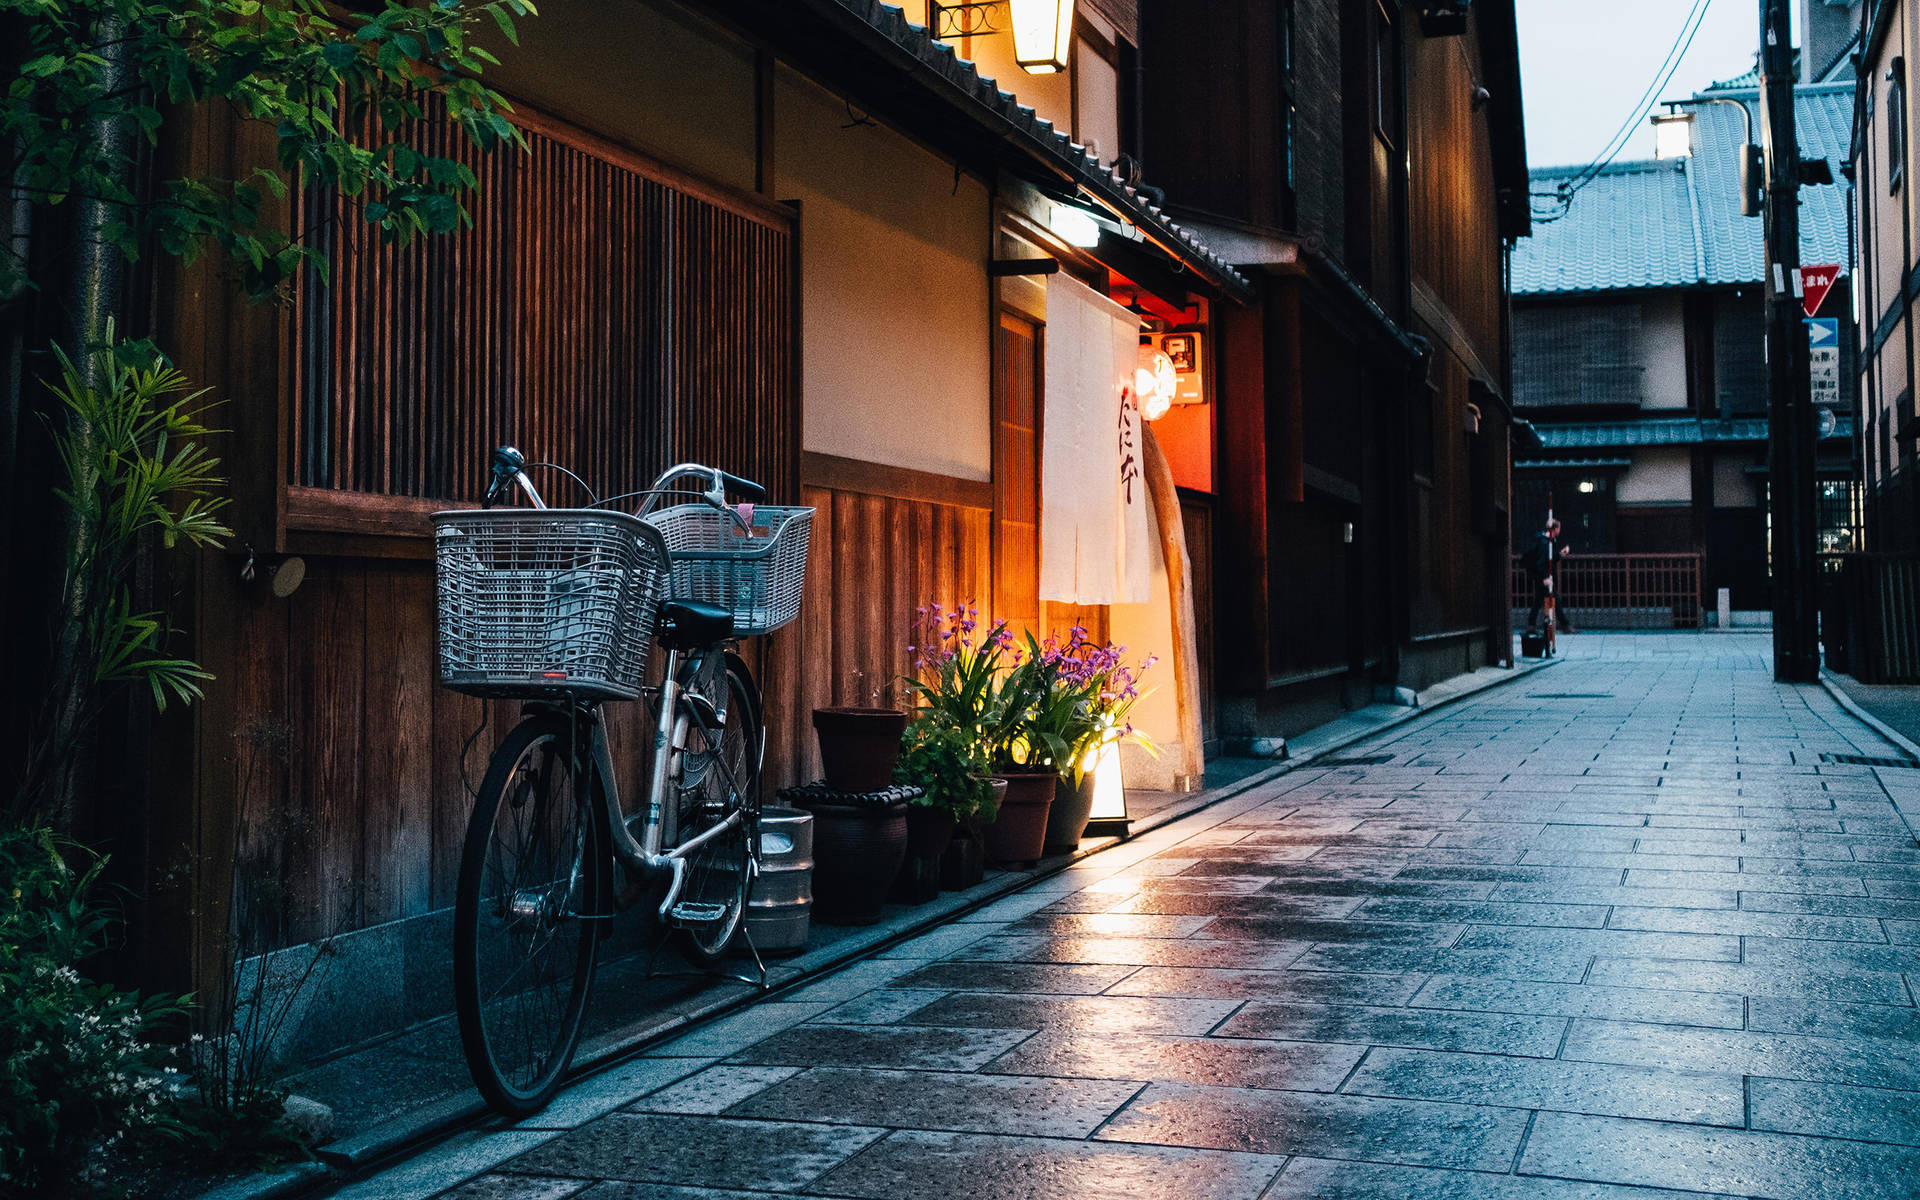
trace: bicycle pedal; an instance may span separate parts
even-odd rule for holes
[[[727,912],[727,906],[716,903],[705,903],[684,901],[675,905],[667,914],[668,919],[677,925],[690,925],[709,924],[723,920]]]

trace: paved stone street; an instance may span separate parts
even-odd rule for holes
[[[1358,762],[1300,770],[1080,864],[950,926],[671,1043],[572,1089],[536,1121],[471,1134],[341,1194],[611,1200],[794,1194],[881,1198],[991,1197],[1450,1198],[1625,1200],[1690,1194],[1841,1200],[1920,1195],[1920,870],[1910,819],[1920,814],[1920,770],[1826,762],[1822,756],[1896,753],[1817,688],[1779,688],[1769,678],[1766,635],[1581,636],[1562,640],[1568,661],[1347,751]]]

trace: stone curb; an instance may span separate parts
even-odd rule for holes
[[[1023,872],[1008,872],[952,897],[952,903],[919,905],[895,920],[768,968],[782,980],[766,990],[717,987],[719,994],[675,1011],[659,1013],[583,1045],[568,1079],[568,1087],[636,1058],[651,1046],[698,1025],[793,991],[831,972],[947,924],[1133,838],[1242,795],[1288,773],[1311,767],[1315,761],[1429,716],[1452,705],[1529,676],[1564,660],[1557,657],[1531,661],[1517,659],[1497,677],[1444,681],[1424,694],[1419,705],[1400,709],[1377,722],[1337,732],[1322,742],[1311,735],[1352,719],[1338,718],[1291,742],[1311,741],[1311,749],[1217,788],[1193,793],[1133,823],[1127,838],[1105,838]],[[278,1200],[366,1177],[411,1152],[423,1149],[488,1117],[490,1111],[475,1093],[436,1102],[316,1150],[319,1160],[278,1175],[261,1174],[228,1181],[197,1196],[193,1200]]]
[[[1874,730],[1881,737],[1920,761],[1920,746],[1866,710],[1840,687],[1826,668],[1821,667],[1819,681],[1821,686],[1831,696],[1851,715]]]

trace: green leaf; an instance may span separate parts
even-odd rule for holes
[[[505,6],[498,3],[493,3],[485,6],[486,11],[491,15],[504,36],[510,44],[518,46],[518,36],[514,23]]]

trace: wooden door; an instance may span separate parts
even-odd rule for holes
[[[1016,630],[1042,631],[1041,608],[1037,593],[1039,561],[1039,447],[1043,324],[1003,309],[997,322],[993,371],[993,472],[995,504],[993,518],[994,591],[991,614]]]

